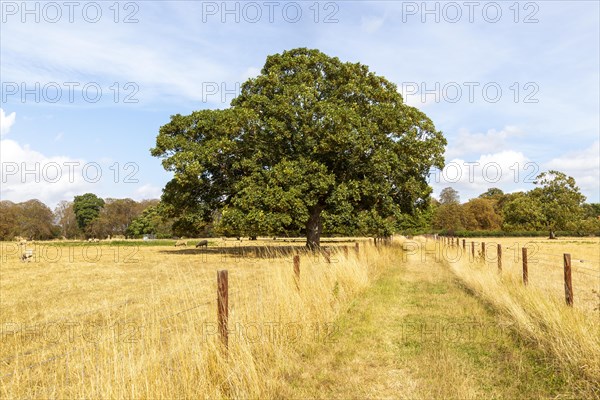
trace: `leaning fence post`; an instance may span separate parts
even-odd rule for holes
[[[343,248],[343,250],[345,258],[348,258],[348,246],[344,245]]]
[[[527,252],[527,248],[523,247],[522,249],[522,253],[523,273],[523,284],[526,285],[528,284],[528,267]]]
[[[297,289],[299,289],[300,271],[300,257],[299,255],[295,255],[293,258],[294,270],[295,281]]]
[[[502,248],[500,243],[498,243],[497,248],[497,254],[498,270],[499,274],[502,270]]]
[[[218,327],[221,339],[226,350],[228,347],[228,270],[221,270],[217,272],[218,276],[217,282],[218,290]]]
[[[573,292],[571,274],[571,258],[570,254],[565,253],[563,256],[564,260],[564,278],[565,296],[566,304],[569,306],[573,306]]]

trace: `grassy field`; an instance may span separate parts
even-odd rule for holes
[[[36,245],[33,262],[20,262],[13,243],[1,243],[0,294],[0,393],[3,398],[190,398],[304,398],[309,397],[472,398],[484,396],[499,398],[532,397],[600,397],[592,383],[598,375],[598,299],[592,291],[598,289],[599,239],[529,240],[530,256],[529,286],[525,289],[520,282],[520,261],[508,247],[520,248],[525,239],[500,239],[504,249],[502,274],[496,273],[495,246],[487,238],[486,257],[451,256],[456,249],[419,238],[412,240],[396,239],[393,246],[379,246],[357,238],[361,251],[357,257],[351,240],[347,257],[341,239],[326,243],[334,249],[330,264],[323,257],[302,253],[302,243],[274,241],[243,242],[212,240],[208,249],[176,248],[170,243],[119,243]],[[465,323],[474,321],[494,328],[486,340],[453,341],[443,346],[431,337],[440,321]],[[229,270],[229,350],[225,353],[217,332],[216,271]],[[562,285],[562,251],[572,253],[575,307],[566,307]],[[301,251],[300,281],[294,278],[292,256]],[[429,323],[427,341],[417,328]]]
[[[534,346],[541,348],[552,354],[561,367],[571,369],[576,375],[584,376],[591,382],[600,382],[600,240],[596,238],[562,238],[558,240],[497,238],[493,239],[467,239],[466,254],[462,250],[462,240],[458,248],[445,246],[448,255],[444,261],[466,286],[498,311],[509,317],[514,329]],[[571,255],[573,296],[574,300],[573,307],[566,306],[565,298],[563,256],[566,252]],[[521,256],[523,247],[528,248],[528,286],[523,285],[523,269]],[[497,244],[502,246],[502,272],[498,271]],[[475,242],[476,254],[473,259],[470,250],[470,241]],[[481,250],[482,241],[486,248],[484,257]]]
[[[296,250],[302,250],[300,243],[247,242],[242,243],[217,241],[205,250],[167,246],[63,245],[46,249],[37,244],[34,262],[20,262],[11,244],[4,244],[0,281],[1,304],[0,391],[3,397],[62,398],[84,397],[95,398],[194,397],[259,397],[273,395],[281,380],[279,374],[289,355],[304,344],[327,340],[334,331],[336,318],[390,261],[398,249],[389,248],[378,250],[361,242],[360,256],[352,248],[347,257],[341,249],[333,252],[330,264],[320,256],[301,254],[300,280],[296,285],[291,258]],[[229,352],[224,352],[217,333],[216,270],[229,271]]]
[[[433,257],[423,260],[418,252],[404,255],[403,260],[385,271],[353,305],[352,309],[341,318],[339,331],[332,343],[315,345],[312,351],[303,353],[291,362],[287,385],[282,398],[292,398],[461,399],[538,399],[542,398],[571,399],[598,398],[598,385],[594,388],[590,382],[556,363],[553,356],[537,346],[533,345],[519,335],[510,316],[497,312],[464,287],[463,281],[457,278],[445,263],[436,261]]]

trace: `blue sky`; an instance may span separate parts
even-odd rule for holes
[[[397,84],[406,102],[424,111],[448,139],[446,170],[430,177],[435,196],[445,186],[454,186],[464,202],[491,187],[499,187],[508,192],[533,188],[530,178],[542,170],[557,169],[574,176],[589,201],[600,202],[600,53],[600,10],[598,1],[474,2],[434,2],[360,1],[320,2],[193,2],[189,1],[75,2],[72,7],[63,3],[2,1],[0,36],[1,126],[2,200],[21,201],[36,197],[52,207],[58,202],[89,191],[104,197],[158,198],[164,185],[171,177],[149,153],[161,125],[169,122],[169,115],[201,109],[227,107],[240,83],[258,74],[268,55],[299,47],[315,48],[344,61],[360,62]]]

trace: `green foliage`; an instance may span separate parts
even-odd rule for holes
[[[449,231],[454,231],[458,230],[463,229],[463,219],[464,221],[463,209],[461,205],[457,203],[451,203],[447,204],[442,204],[436,208],[433,219],[433,228],[437,229],[441,229]]]
[[[587,203],[582,205],[583,211],[583,218],[587,219],[591,218],[592,219],[599,219],[600,217],[600,203]]]
[[[504,196],[504,192],[501,189],[497,188],[490,188],[485,192],[480,195],[479,198],[484,198],[498,200],[503,196]]]
[[[446,141],[427,116],[415,108],[405,105],[395,85],[371,72],[364,65],[343,62],[318,51],[300,48],[268,57],[260,75],[243,83],[240,94],[229,109],[197,111],[188,116],[176,115],[161,128],[151,155],[162,158],[163,167],[175,175],[165,188],[162,200],[169,216],[192,222],[191,227],[216,220],[220,232],[249,235],[278,234],[303,231],[310,247],[318,246],[324,226],[332,232],[353,231],[377,234],[390,233],[395,229],[395,217],[404,214],[414,215],[417,210],[424,208],[431,189],[425,181],[431,166],[443,168],[443,152]]]
[[[533,196],[529,193],[520,193],[513,196],[504,204],[503,208],[504,220],[503,229],[509,232],[520,230],[540,230],[544,228],[543,219],[544,219],[542,207],[540,200],[537,196]]]
[[[573,177],[567,176],[561,172],[552,170],[543,173],[538,176],[535,183],[541,186],[530,192],[530,197],[539,201],[542,215],[542,221],[548,230],[552,231],[566,228],[567,222],[580,219],[582,215],[582,205],[586,198],[580,192]]]
[[[165,218],[161,211],[161,206],[160,203],[151,205],[146,208],[135,218],[131,222],[127,228],[126,233],[127,237],[134,237],[138,238],[144,235],[149,234],[155,235],[158,238],[170,238],[172,235],[172,221]]]
[[[495,209],[495,205],[496,201],[489,197],[486,196],[481,198],[472,199],[462,206],[463,210],[463,225],[466,229],[473,230],[495,230],[500,228],[502,223],[502,217],[498,215]]]
[[[86,194],[74,197],[73,208],[78,226],[81,230],[86,231],[92,222],[99,217],[100,211],[105,204],[104,200],[91,193],[86,193]]]

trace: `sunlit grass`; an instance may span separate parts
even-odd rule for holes
[[[600,367],[600,299],[597,293],[600,289],[600,242],[598,238],[549,240],[516,238],[488,239],[467,239],[467,252],[458,257],[449,256],[446,261],[455,274],[471,289],[503,313],[510,316],[517,330],[535,346],[539,346],[552,354],[560,365],[571,369],[581,376],[586,376],[599,397]],[[567,306],[565,300],[563,265],[563,253],[571,253],[574,307]],[[528,258],[529,284],[523,285],[522,247],[528,247]],[[502,271],[498,270],[497,243],[502,245]],[[461,253],[462,239],[459,250],[443,245],[442,252],[449,254]],[[476,258],[471,257],[470,244],[472,240],[476,242]],[[485,260],[482,256],[481,240],[486,244]]]
[[[20,262],[11,247],[3,247],[0,281],[1,301],[0,392],[3,397],[61,398],[230,397],[268,397],[277,391],[290,354],[305,345],[325,340],[332,334],[337,316],[391,260],[390,250],[362,242],[358,257],[351,242],[347,257],[341,247],[333,251],[330,264],[321,256],[304,253],[300,244],[261,242],[227,243],[218,241],[206,250],[168,247],[93,246],[61,247],[62,253],[45,253],[41,246],[37,247],[34,262]],[[222,268],[229,271],[229,345],[226,351],[217,332],[216,272]],[[301,261],[299,283],[294,277],[292,256],[300,249]]]

